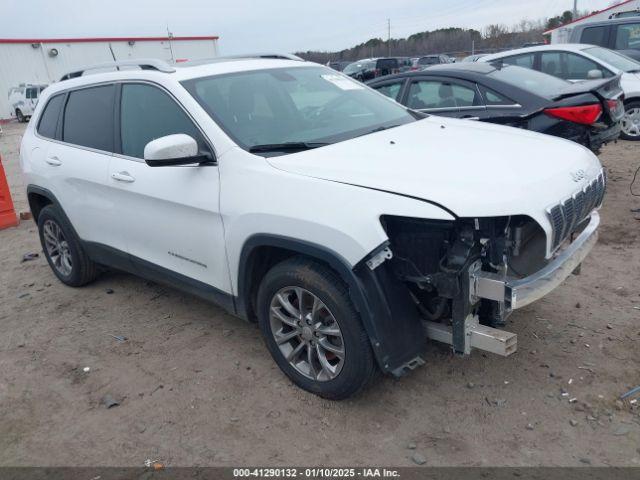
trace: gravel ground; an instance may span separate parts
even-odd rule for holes
[[[447,347],[432,343],[426,344],[426,366],[399,380],[385,377],[358,398],[338,403],[324,401],[295,387],[280,373],[263,345],[257,327],[225,314],[221,309],[174,290],[126,274],[108,273],[83,289],[70,289],[56,280],[43,257],[21,264],[24,252],[42,252],[32,220],[0,234],[0,466],[142,466],[147,458],[171,466],[202,465],[413,465],[415,459],[428,465],[491,466],[640,465],[640,415],[636,404],[616,401],[620,394],[640,384],[640,214],[630,211],[640,208],[640,199],[629,196],[630,177],[640,164],[639,145],[621,141],[605,148],[601,157],[609,172],[610,185],[604,208],[600,242],[583,265],[582,275],[573,277],[545,299],[514,314],[507,328],[518,334],[519,352],[507,359],[477,352],[466,358],[454,358]],[[9,123],[0,139],[0,151],[18,211],[26,211],[25,189],[19,172],[18,149],[23,126]],[[110,394],[120,405],[107,409],[100,401]]]

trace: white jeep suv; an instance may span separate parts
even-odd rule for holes
[[[548,293],[576,270],[597,239],[598,209],[604,196],[605,178],[601,164],[589,150],[565,140],[517,129],[416,113],[338,72],[292,57],[274,56],[225,58],[176,68],[155,60],[122,62],[71,73],[45,90],[21,144],[21,162],[28,186],[28,197],[48,263],[61,282],[77,288],[93,280],[103,266],[120,269],[180,288],[217,303],[235,315],[258,323],[268,348],[282,371],[300,387],[330,399],[342,399],[359,391],[380,370],[397,376],[421,364],[427,337],[450,344],[458,355],[478,348],[507,356],[515,350],[515,335],[501,329],[510,313]]]

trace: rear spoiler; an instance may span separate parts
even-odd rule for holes
[[[600,97],[609,99],[616,98],[623,92],[621,85],[621,79],[622,75],[620,74],[613,77],[605,79],[587,80],[574,83],[568,86],[556,95],[552,100],[560,100],[560,99],[585,93],[593,93]]]

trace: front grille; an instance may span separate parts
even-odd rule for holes
[[[601,205],[604,197],[606,186],[606,176],[603,169],[600,174],[586,186],[566,200],[547,209],[547,213],[552,226],[552,251],[555,251],[574,230],[593,210]]]

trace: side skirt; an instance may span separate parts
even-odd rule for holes
[[[235,300],[234,296],[207,284],[139,258],[124,252],[102,244],[93,242],[82,242],[83,247],[91,259],[96,263],[127,272],[140,277],[178,289],[218,305],[231,314],[236,315]]]

